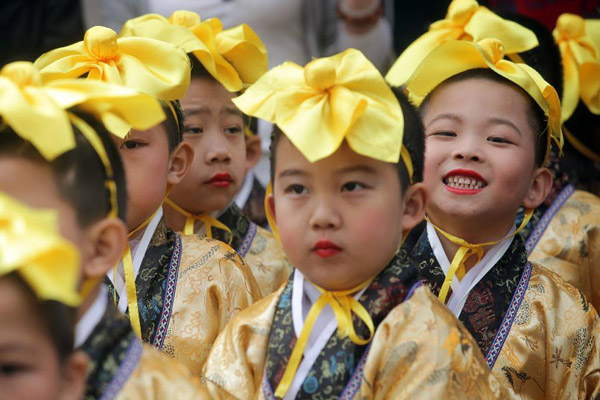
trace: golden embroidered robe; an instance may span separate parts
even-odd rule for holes
[[[334,333],[316,361],[302,387],[318,396],[322,395],[333,396],[340,392],[339,399],[393,399],[470,398],[493,399],[499,398],[500,390],[471,336],[449,311],[423,287],[418,283],[412,286],[402,285],[397,275],[391,275],[387,282],[394,282],[393,288],[375,279],[359,300],[373,314],[377,329],[372,341],[361,349],[356,346],[349,346]],[[286,338],[290,331],[292,279],[288,285],[236,315],[217,339],[203,371],[203,380],[213,399],[274,399],[273,379],[281,376],[280,369],[285,367],[292,344]],[[320,386],[323,381],[334,380],[339,372],[347,374],[340,384]],[[353,363],[352,354],[357,354],[360,361]],[[419,278],[415,270],[415,282]]]
[[[600,198],[588,192],[576,190],[569,184],[563,189],[532,230],[526,242],[526,247],[529,254],[529,260],[539,264],[558,274],[566,281],[582,291],[596,309],[600,309]]]
[[[86,390],[84,400],[114,400],[146,400],[195,399],[205,397],[204,387],[200,384],[199,379],[193,376],[188,369],[169,357],[148,345],[140,342],[133,332],[129,320],[110,303],[102,318],[81,348],[90,358]]]
[[[231,239],[231,246],[247,263],[254,275],[263,296],[270,294],[280,288],[287,280],[291,272],[291,268],[279,244],[272,233],[254,223],[234,203],[217,219],[231,229],[232,235],[225,231],[217,228],[212,228],[212,237],[228,244]]]
[[[143,341],[166,353],[187,367],[194,375],[199,376],[214,340],[233,315],[261,298],[260,291],[253,276],[245,262],[227,245],[219,241],[196,235],[184,236],[166,228],[162,220],[155,231],[136,278],[136,288]]]
[[[459,319],[474,337],[499,383],[511,399],[584,399],[600,397],[600,320],[597,313],[581,292],[554,273],[539,265],[528,262],[524,245],[520,237],[516,236],[508,249],[498,262],[469,293]],[[424,232],[413,251],[413,257],[418,264],[423,282],[437,295],[445,276],[435,257]]]

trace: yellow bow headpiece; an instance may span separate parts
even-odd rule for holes
[[[269,71],[243,94],[233,100],[237,107],[246,114],[267,120],[277,125],[295,146],[311,163],[332,155],[345,140],[356,153],[385,162],[396,163],[400,160],[404,125],[402,110],[394,94],[378,71],[360,51],[349,49],[331,57],[312,60],[303,68],[295,63],[287,62]]]
[[[25,206],[0,192],[0,276],[15,272],[28,284],[40,300],[54,300],[70,306],[77,306],[80,302],[80,297],[77,291],[77,287],[79,279],[79,255],[75,247],[69,242],[61,237],[58,231],[58,217],[56,212],[49,210],[36,210]]]
[[[122,37],[136,36],[152,38],[176,45],[195,56],[210,74],[229,91],[234,92],[240,91],[257,81],[268,70],[268,61],[267,52],[264,44],[252,29],[245,23],[224,31],[219,18],[212,18],[202,22],[197,13],[187,11],[175,11],[169,19],[157,14],[149,14],[135,18],[126,22],[121,32]]]
[[[184,51],[168,43],[148,38],[136,37],[118,38],[116,32],[106,27],[96,26],[87,30],[83,41],[72,45],[56,49],[44,54],[36,60],[35,64],[39,69],[45,82],[61,78],[78,78],[87,74],[87,79],[104,81],[109,83],[123,85],[166,101],[183,98],[189,85],[190,77],[190,62]]]
[[[494,38],[499,40],[504,44],[506,53],[511,54],[526,51],[538,46],[538,40],[532,31],[512,21],[503,19],[485,7],[481,6],[474,0],[454,0],[450,5],[445,19],[435,22],[430,25],[429,31],[418,38],[401,54],[386,76],[387,81],[393,86],[400,86],[406,83],[409,77],[429,52],[444,42],[452,40],[465,40],[475,42],[488,38]]]
[[[108,84],[96,81],[68,79],[58,80],[42,85],[39,73],[31,62],[16,62],[7,65],[0,70],[0,116],[4,124],[8,125],[21,137],[32,144],[44,158],[50,161],[75,147],[73,125],[77,127],[95,149],[104,165],[109,179],[107,183],[111,192],[111,215],[116,216],[116,191],[112,177],[112,169],[104,148],[96,132],[85,122],[67,110],[74,106],[93,115],[102,122],[114,133],[124,138],[130,126],[141,130],[148,129],[164,120],[165,116],[158,101],[150,95],[143,94],[122,86]]]
[[[504,49],[502,43],[496,39],[485,39],[477,43],[465,41],[452,41],[444,43],[432,51],[426,56],[407,82],[407,89],[412,99],[417,105],[440,84],[451,77],[469,70],[483,68],[488,68],[517,85],[527,92],[543,111],[548,121],[547,129],[548,137],[548,145],[546,153],[546,160],[549,154],[551,140],[553,140],[561,150],[564,142],[561,127],[560,101],[555,89],[541,77],[539,73],[527,65],[504,59]]]
[[[592,113],[600,115],[600,19],[590,20],[585,20],[579,16],[572,14],[563,14],[558,18],[556,27],[553,32],[554,38],[560,49],[563,66],[564,89],[562,99],[562,118],[564,122],[571,117],[576,108],[580,98]]]

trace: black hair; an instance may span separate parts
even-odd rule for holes
[[[184,118],[179,100],[175,100],[167,102],[160,99],[161,106],[166,116],[166,120],[161,124],[165,129],[167,135],[169,154],[172,153],[183,140],[184,122]]]
[[[547,119],[543,111],[531,96],[523,89],[519,86],[488,68],[478,68],[465,71],[451,77],[446,80],[427,95],[420,106],[421,115],[423,114],[432,96],[439,88],[449,84],[464,81],[470,79],[480,79],[487,80],[511,86],[523,94],[528,101],[529,108],[526,110],[529,124],[532,130],[536,134],[535,155],[535,166],[541,166],[546,155],[548,135],[547,128]]]
[[[191,78],[208,79],[217,82],[217,80],[206,69],[193,53],[188,53],[191,65]],[[249,127],[252,133],[256,135],[257,129],[257,122],[256,118],[251,117],[242,112],[244,127]],[[238,96],[242,94],[241,92],[237,92]]]
[[[76,309],[66,305],[57,301],[47,300],[43,301],[39,300],[34,292],[28,284],[15,271],[5,276],[17,285],[19,289],[28,299],[30,308],[34,311],[36,320],[40,322],[47,336],[48,335],[57,352],[61,365],[65,362],[74,351],[74,335],[76,315]]]
[[[424,158],[424,150],[425,146],[424,139],[424,130],[422,121],[419,114],[416,109],[410,102],[407,97],[400,88],[391,88],[398,101],[402,110],[404,122],[403,145],[408,150],[413,166],[412,184],[423,180]],[[283,133],[277,125],[274,125],[271,136],[270,155],[270,174],[271,182],[275,181],[275,168],[277,148]],[[404,191],[409,187],[411,183],[408,171],[401,157],[396,165],[402,189]]]
[[[34,146],[17,135],[11,127],[4,125],[0,130],[0,157],[5,156],[21,157],[35,162],[46,163],[50,166],[54,174],[62,198],[70,204],[75,210],[80,227],[86,227],[102,218],[106,217],[111,208],[110,191],[106,185],[107,179],[106,169],[100,158],[92,146],[75,125],[73,127],[76,143],[75,148],[59,156],[50,162],[46,161]],[[117,194],[118,217],[124,221],[126,220],[126,207],[127,199],[125,175],[118,149],[111,139],[110,133],[100,124],[88,115],[77,111],[72,111],[96,131],[102,143],[112,168]]]

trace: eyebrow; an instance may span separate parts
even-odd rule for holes
[[[354,165],[347,167],[342,168],[335,172],[338,174],[343,174],[355,172],[362,172],[370,174],[375,174],[376,170],[372,167],[367,165],[362,164],[360,165]]]
[[[211,114],[211,110],[205,106],[195,107],[189,108],[182,110],[184,117],[187,117],[194,114]],[[226,114],[239,116],[243,117],[243,113],[235,107],[231,106],[225,106],[220,110],[219,115]]]
[[[36,352],[37,350],[34,346],[22,344],[20,343],[12,343],[8,343],[0,344],[0,352],[4,352],[17,353],[17,352],[26,353]]]
[[[449,119],[453,121],[460,122],[462,121],[460,117],[454,114],[448,113],[442,113],[444,114],[439,114],[430,121],[429,122],[426,127],[428,127],[434,122],[443,119]]]
[[[522,133],[518,127],[511,121],[506,119],[494,117],[495,118],[490,118],[489,123],[496,125],[503,125],[508,126],[512,128],[522,137]]]
[[[288,177],[293,176],[306,176],[309,174],[308,173],[299,169],[288,169],[283,171],[277,176],[280,178]]]

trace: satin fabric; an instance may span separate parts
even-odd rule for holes
[[[464,328],[440,302],[425,288],[418,288],[411,298],[393,309],[379,326],[372,341],[362,376],[351,398],[394,399],[469,398],[495,399],[501,395],[499,386],[488,370],[476,344]],[[283,288],[238,314],[226,328],[216,341],[203,373],[203,379],[213,399],[266,399],[262,386],[269,336],[275,311]]]

